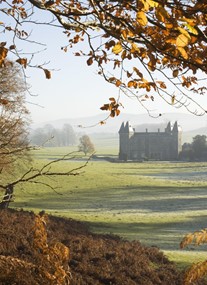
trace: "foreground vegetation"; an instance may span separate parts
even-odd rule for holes
[[[58,188],[54,191],[41,185],[28,185],[26,189],[16,188],[16,198],[13,207],[33,210],[37,212],[43,209],[48,213],[71,218],[87,222],[93,231],[99,233],[113,233],[130,240],[140,240],[143,244],[156,246],[165,251],[167,255],[181,266],[197,261],[206,257],[203,247],[195,248],[179,251],[179,244],[185,234],[206,227],[206,217],[207,213],[206,204],[207,195],[206,191],[207,181],[206,177],[207,163],[167,163],[163,162],[157,163],[150,162],[140,163],[113,163],[102,160],[91,160],[80,176],[49,181]],[[49,159],[61,156],[67,149],[53,149],[49,148],[36,153],[36,164],[43,164]],[[55,166],[56,170],[68,167],[72,168],[82,164],[83,160],[79,158],[79,160],[61,162]]]

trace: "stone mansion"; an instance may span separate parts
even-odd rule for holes
[[[182,148],[181,137],[182,139],[182,131],[180,127],[176,121],[173,126],[169,121],[164,131],[157,130],[157,132],[148,132],[147,128],[144,132],[136,132],[134,128],[131,125],[129,121],[125,123],[123,122],[120,128],[119,133],[119,159],[124,161],[131,160],[167,160],[171,161],[173,160],[177,160]]]

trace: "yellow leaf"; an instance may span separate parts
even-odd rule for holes
[[[122,46],[120,42],[119,42],[113,47],[112,51],[113,53],[119,55],[117,54],[121,53],[122,49],[123,50]]]
[[[187,38],[191,39],[191,37],[189,33],[187,33],[189,32],[184,29],[180,27],[178,27],[178,31],[179,30],[181,34],[185,35]]]
[[[148,21],[148,20],[144,12],[142,11],[141,11],[137,13],[137,17],[136,18],[138,23],[143,26],[147,25]]]
[[[159,5],[160,4],[152,0],[147,0],[147,1],[149,5],[149,6],[155,8],[153,7],[158,7]]]
[[[179,47],[183,47],[187,46],[190,40],[186,35],[182,34],[180,34],[176,39],[176,46]]]
[[[148,11],[150,7],[150,6],[147,0],[141,0],[141,3],[142,1],[144,11]]]
[[[190,24],[186,24],[186,26],[190,32],[191,33],[195,35],[198,35],[198,31],[192,26]]]
[[[183,47],[179,47],[179,45],[177,48],[180,53],[184,59],[188,59],[188,55],[186,51]]]
[[[132,43],[131,48],[131,53],[138,52],[140,51],[139,47],[136,45],[138,44]]]
[[[195,26],[196,24],[196,20],[194,19],[192,19],[184,17],[183,16],[182,21],[183,21],[192,26]]]

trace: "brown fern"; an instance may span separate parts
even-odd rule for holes
[[[206,261],[196,263],[191,266],[185,273],[184,280],[184,285],[189,285],[194,283],[191,282],[194,282],[207,275],[207,260],[204,260]],[[191,244],[195,245],[196,246],[207,243],[207,230],[206,228],[199,231],[195,231],[197,232],[187,234],[183,239],[180,244],[180,248],[182,249]]]
[[[47,220],[47,215],[42,215],[40,214],[35,216],[34,235],[34,240],[33,242],[36,253],[36,258],[44,273],[48,280],[48,284],[63,285],[68,285],[71,277],[68,265],[69,257],[69,250],[66,246],[59,242],[54,242],[49,245],[48,243],[47,236],[46,226]]]

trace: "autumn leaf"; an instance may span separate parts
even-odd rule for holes
[[[51,72],[49,70],[45,69],[43,69],[44,72],[47,79],[51,79]]]
[[[143,74],[139,71],[140,70],[135,67],[133,67],[133,69],[140,78],[143,78]]]
[[[162,81],[157,81],[157,82],[160,86],[160,88],[165,89],[167,88],[166,84]]]
[[[11,50],[15,49],[17,47],[14,45],[12,45],[8,48]]]
[[[176,39],[176,46],[179,47],[183,47],[187,46],[190,40],[186,35],[182,34],[180,34]]]
[[[136,82],[132,80],[130,81],[129,81],[127,85],[129,89],[130,88],[132,87],[137,88],[137,82]]]
[[[148,68],[150,71],[154,71],[156,68],[155,63],[154,65],[152,61],[149,61],[148,64]]]
[[[87,65],[89,66],[93,64],[93,58],[91,56],[87,61]]]
[[[131,47],[131,51],[130,49],[131,53],[139,52],[140,50],[137,44],[136,43],[132,43]]]
[[[109,104],[105,104],[101,107],[99,108],[102,110],[109,110]]]
[[[6,105],[10,102],[6,99],[0,99],[0,104],[5,105]]]
[[[24,66],[25,69],[27,66],[27,59],[25,58],[20,58],[15,61],[19,63],[19,64]]]
[[[187,29],[188,27],[189,32],[195,35],[198,35],[198,31],[192,26],[190,24],[186,24]]]
[[[7,55],[8,51],[8,49],[4,47],[0,46],[0,65],[1,67]]]
[[[118,88],[122,83],[120,80],[117,80],[115,84]]]
[[[124,31],[123,29],[121,33],[123,37],[125,40],[128,38],[128,32],[125,28]]]
[[[117,117],[120,113],[120,110],[118,109],[115,110],[116,115]]]
[[[137,15],[136,19],[139,24],[143,26],[146,26],[148,22],[148,20],[145,13],[142,11],[141,11],[137,13]]]
[[[188,55],[186,51],[183,47],[178,46],[177,48],[179,51],[181,55],[184,59],[188,59]]]
[[[175,95],[172,95],[171,100],[171,101],[172,106],[175,102]]]
[[[5,47],[6,46],[6,42],[1,42],[0,45],[0,47]]]
[[[179,72],[179,70],[177,69],[175,70],[173,70],[173,77],[177,77]]]
[[[114,103],[116,102],[115,98],[114,97],[110,97],[109,100],[110,101]]]
[[[160,5],[156,8],[155,14],[158,20],[164,23],[166,22],[169,17],[169,15],[167,11]]]
[[[191,37],[189,33],[187,33],[189,32],[184,29],[180,27],[178,27],[178,31],[179,30],[181,34],[185,35],[187,38],[191,39]]]
[[[122,52],[123,49],[121,43],[119,42],[113,47],[112,52],[117,55]]]
[[[166,22],[165,25],[167,29],[172,29],[173,28],[173,24],[169,22]]]

